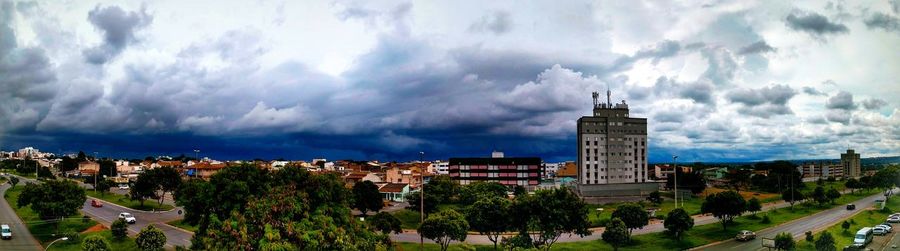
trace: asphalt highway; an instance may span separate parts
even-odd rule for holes
[[[881,193],[858,200],[854,202],[857,206],[855,210],[847,210],[842,206],[836,207],[777,226],[764,229],[757,233],[758,237],[754,240],[745,242],[740,242],[733,240],[724,241],[711,245],[695,248],[698,250],[729,250],[733,251],[740,250],[763,250],[762,243],[762,238],[773,238],[778,234],[784,232],[792,234],[795,239],[801,238],[807,230],[815,232],[824,229],[849,217],[869,207],[873,206],[875,200],[884,197]]]
[[[0,240],[0,250],[27,250],[31,251],[36,250],[43,250],[42,246],[39,243],[31,234],[27,227],[15,213],[12,207],[11,207],[4,198],[0,204],[0,224],[6,224],[10,226],[13,238],[9,240]],[[4,194],[6,190],[11,187],[7,182],[0,186],[0,194]]]

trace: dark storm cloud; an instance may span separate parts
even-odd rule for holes
[[[788,101],[796,95],[797,91],[785,85],[776,85],[755,89],[737,89],[729,92],[725,97],[733,103],[739,103],[743,105],[739,110],[743,113],[759,117],[767,118],[774,115],[778,115],[793,114],[792,110],[787,105]]]
[[[750,44],[741,48],[738,52],[740,54],[753,54],[770,52],[774,52],[777,50],[776,49],[767,44],[765,40],[760,40],[760,41]]]
[[[863,106],[867,109],[870,110],[876,110],[881,108],[888,104],[885,100],[874,98],[872,99],[867,99],[862,101]]]
[[[848,92],[844,91],[840,91],[840,92],[829,98],[826,103],[826,108],[833,109],[852,110],[856,108],[856,105],[853,101],[853,95]]]
[[[802,90],[803,92],[809,95],[818,96],[827,96],[827,94],[818,90],[817,89],[813,87],[806,86],[802,88]]]
[[[470,25],[468,29],[471,32],[483,32],[487,31],[499,35],[508,32],[512,29],[512,21],[508,12],[502,11],[497,11],[492,13],[491,13],[484,16],[478,21]]]
[[[88,13],[88,19],[94,27],[103,33],[103,43],[95,47],[84,50],[83,53],[86,61],[92,64],[104,64],[118,54],[131,43],[135,40],[135,32],[140,29],[145,27],[151,23],[153,19],[146,11],[144,7],[138,12],[132,11],[128,12],[117,6],[102,7],[98,5]]]
[[[900,31],[900,20],[896,17],[880,12],[876,12],[864,20],[864,22],[868,28],[873,29],[877,29],[879,28],[889,32],[896,32]]]
[[[12,2],[0,1],[0,90],[0,134],[13,130],[23,129],[32,127],[39,120],[42,115],[41,109],[56,95],[56,88],[53,83],[57,80],[55,70],[44,50],[36,47],[20,47],[16,41],[18,36],[11,26],[15,7]]]
[[[693,100],[696,102],[706,104],[713,104],[714,100],[712,96],[713,90],[713,86],[707,83],[699,82],[682,85],[679,95],[684,98],[688,98]]]
[[[806,32],[815,36],[819,36],[833,34],[847,33],[849,30],[845,25],[829,21],[828,18],[817,13],[811,12],[807,13],[792,13],[787,16],[785,20],[788,27],[795,30]]]

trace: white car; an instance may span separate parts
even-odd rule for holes
[[[885,227],[881,226],[877,226],[873,228],[873,233],[876,235],[885,235],[889,232]]]
[[[4,225],[0,225],[0,236],[2,236],[2,239],[11,239],[12,237],[12,233],[9,225],[3,224]]]
[[[900,223],[900,217],[891,217],[886,220],[889,223]]]
[[[119,219],[123,219],[126,223],[132,224],[136,223],[136,219],[132,214],[125,212],[121,213],[118,216]]]
[[[129,189],[129,188],[128,184],[119,184],[118,187],[120,190],[125,190]]]
[[[887,231],[888,233],[892,232],[892,226],[886,223],[884,223],[882,224],[876,225],[876,227],[884,227]]]
[[[895,213],[888,216],[890,218],[896,217],[900,217],[900,213]]]

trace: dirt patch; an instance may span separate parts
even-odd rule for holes
[[[749,191],[740,191],[739,193],[746,199],[751,199],[749,198],[755,197],[759,199],[759,200],[763,200],[774,197],[779,196],[778,194],[768,193],[761,193]],[[713,187],[709,187],[704,190],[702,194],[702,198],[710,194],[726,191],[725,189],[717,188]]]
[[[102,231],[107,229],[104,225],[100,224],[97,224],[83,231],[82,233],[89,233]]]

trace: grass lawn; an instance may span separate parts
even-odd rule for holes
[[[824,191],[828,191],[830,188],[834,188],[839,191],[842,191],[846,189],[845,182],[846,181],[835,181],[831,182],[823,181],[823,185],[820,185],[826,190]],[[819,186],[816,182],[806,182],[804,187],[801,191],[804,193],[809,193],[813,192],[816,187]]]
[[[420,212],[414,211],[407,209],[404,209],[391,213],[401,221],[401,229],[417,229],[421,219],[420,216]]]
[[[145,200],[143,207],[139,201],[134,201],[130,199],[126,196],[113,193],[109,192],[102,194],[98,192],[91,190],[87,190],[86,195],[97,198],[101,199],[108,202],[114,203],[121,206],[133,209],[149,211],[155,210],[158,211],[165,211],[173,209],[173,206],[165,204],[160,205],[157,201],[153,200]]]
[[[110,230],[104,230],[102,231],[94,232],[82,234],[80,235],[79,240],[71,241],[73,240],[64,241],[60,241],[53,244],[48,250],[69,250],[76,251],[81,250],[81,241],[85,238],[95,235],[99,235],[104,237],[110,244],[111,250],[140,250],[136,245],[133,238],[129,237],[124,239],[118,240],[113,238]]]
[[[836,246],[839,250],[843,247],[851,244],[853,240],[853,236],[855,232],[863,227],[871,227],[877,224],[884,222],[888,215],[894,212],[892,211],[889,213],[876,210],[868,210],[861,212],[846,221],[851,222],[851,227],[845,232],[841,226],[842,222],[837,223],[824,230],[831,233],[835,240]],[[806,240],[799,240],[797,247],[798,250],[815,250],[814,243],[807,242]],[[888,201],[886,208],[893,209],[900,208],[900,199],[895,198]],[[818,238],[821,233],[816,233],[814,237]]]
[[[181,220],[174,220],[176,221],[166,222],[166,224],[179,228],[193,232],[195,232],[197,231],[199,226],[194,226],[186,223]]]
[[[88,218],[83,218],[80,213],[69,217],[63,220],[58,223],[58,232],[54,224],[41,220],[35,212],[29,207],[17,208],[16,202],[24,187],[20,185],[9,189],[4,196],[7,201],[16,212],[17,215],[24,221],[32,235],[40,241],[44,246],[59,237],[56,233],[81,232],[88,228],[97,224],[97,222]]]
[[[744,216],[736,218],[733,223],[728,225],[727,231],[722,229],[722,225],[718,223],[696,226],[685,234],[684,238],[679,242],[662,233],[655,233],[633,236],[631,245],[620,247],[620,250],[680,250],[703,245],[718,241],[729,239],[734,237],[738,231],[743,230],[757,231],[816,213],[835,206],[844,204],[875,194],[875,192],[845,195],[838,199],[834,205],[822,207],[812,204],[796,204],[793,210],[786,208],[774,210],[767,213],[759,213],[758,217]],[[586,241],[582,242],[576,242],[558,243],[553,246],[553,250],[614,250],[611,246],[601,241]],[[418,243],[398,243],[398,250],[418,250]],[[460,245],[451,245],[451,250],[469,250]],[[766,224],[762,223],[761,219],[764,215],[768,215],[771,222]],[[426,245],[426,250],[439,250],[439,246],[433,245]],[[473,246],[478,250],[489,250],[493,247],[485,246]],[[465,245],[471,247],[472,245]]]

